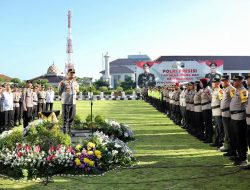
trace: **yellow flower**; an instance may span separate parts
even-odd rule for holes
[[[95,156],[99,159],[103,156],[100,155]]]
[[[79,158],[77,158],[76,157],[75,162],[77,166],[81,165],[81,162]]]
[[[95,148],[95,144],[91,142],[88,142],[87,146],[91,148]]]
[[[94,166],[94,161],[91,161],[88,163],[90,166]]]
[[[79,151],[77,154],[76,152],[76,156],[80,156],[81,154]]]
[[[94,161],[91,160],[87,158],[84,158],[84,162],[91,166],[94,166]]]
[[[76,150],[79,150],[83,147],[79,144],[77,145],[76,146]]]
[[[89,163],[90,160],[88,158],[84,158],[84,160],[83,160],[85,163]]]
[[[93,151],[88,151],[87,154],[89,155],[93,155],[94,154]]]
[[[101,156],[101,151],[97,150],[94,151],[96,157],[99,159],[103,156]]]

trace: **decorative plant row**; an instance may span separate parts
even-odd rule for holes
[[[87,174],[100,174],[104,172],[115,168],[119,166],[130,166],[135,164],[136,160],[127,144],[117,138],[109,136],[100,131],[97,131],[93,134],[92,138],[86,141],[73,147],[70,144],[70,137],[63,134],[57,125],[54,125],[48,122],[38,122],[30,126],[25,138],[22,138],[23,133],[19,129],[0,135],[0,173],[17,179],[23,178],[26,179],[31,179],[39,177],[45,177],[47,178],[56,174],[70,174],[74,175]]]
[[[76,116],[75,119],[75,124],[73,129],[77,130],[92,129],[92,128],[95,130],[101,131],[107,135],[111,137],[117,138],[125,142],[129,142],[130,141],[135,140],[134,134],[130,127],[128,125],[121,123],[116,122],[118,121],[112,120],[105,120],[99,115],[95,116],[97,117],[92,117],[94,118],[92,124],[91,121],[91,117],[89,114],[86,119],[86,122],[82,121],[79,116]]]

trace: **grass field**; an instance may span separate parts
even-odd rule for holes
[[[58,189],[63,190],[70,189],[74,190],[83,189],[93,190],[114,189],[129,189],[142,190],[151,189],[155,190],[162,189],[218,189],[248,189],[250,185],[250,171],[239,170],[239,168],[232,166],[231,162],[219,152],[186,133],[187,132],[175,125],[165,116],[161,113],[157,111],[148,104],[142,101],[94,101],[93,114],[95,115],[99,114],[106,118],[113,119],[129,124],[136,134],[136,141],[128,144],[135,152],[136,157],[140,162],[136,168],[114,170],[102,176],[92,177],[54,177],[54,182],[50,183],[46,186],[38,182],[22,183],[13,182],[7,179],[0,179],[0,189],[16,189],[51,190]],[[90,112],[90,102],[85,101],[77,102],[77,113],[84,119]],[[60,108],[60,104],[57,102],[54,107]]]

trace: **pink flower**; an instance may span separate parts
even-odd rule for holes
[[[18,150],[20,150],[22,148],[22,144],[19,143],[16,148]]]
[[[25,146],[25,151],[28,152],[29,152],[31,148],[27,143]]]
[[[54,146],[51,146],[49,149],[49,153],[53,152],[54,150]]]
[[[61,148],[61,144],[60,144],[56,146],[56,150],[59,150]]]
[[[22,152],[17,152],[17,155],[19,158],[23,156]]]
[[[51,155],[47,157],[47,161],[51,162],[55,157],[55,155]]]
[[[72,153],[73,152],[73,148],[71,146],[67,148],[67,153]]]
[[[34,147],[34,151],[35,153],[39,153],[41,149],[39,145],[38,145]]]

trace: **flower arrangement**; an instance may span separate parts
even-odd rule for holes
[[[112,135],[121,140],[125,142],[127,142],[135,139],[134,136],[133,132],[129,127],[129,126],[118,122],[114,120],[105,120],[105,122],[102,128],[101,128],[103,132],[109,135]]]
[[[15,177],[34,178],[38,176],[43,176],[52,175],[73,165],[74,152],[72,148],[61,145],[59,145],[56,147],[51,146],[48,152],[41,149],[40,145],[32,146],[28,145],[30,144],[19,144],[12,150],[6,148],[0,151],[0,165],[3,171],[14,171],[14,173],[10,173],[11,176]]]
[[[94,118],[93,120],[92,127],[96,130],[104,132],[106,134],[115,138],[119,138],[121,140],[125,142],[129,142],[130,141],[135,140],[134,134],[133,132],[129,126],[122,123],[118,123],[117,121],[113,120],[105,120],[99,115],[95,116],[92,117]],[[91,123],[90,125],[91,120],[91,116],[89,114],[86,118],[86,123],[85,123],[82,121],[81,121],[79,116],[76,116],[77,123],[76,121],[74,128],[75,129],[80,130],[82,129],[91,128]]]
[[[19,143],[11,149],[9,148],[4,148],[0,150],[0,173],[8,175],[12,177],[28,179],[39,177],[46,177],[58,174],[96,174],[101,173],[119,166],[130,166],[136,162],[131,150],[129,148],[126,143],[125,143],[119,139],[112,138],[103,133],[96,131],[90,140],[85,142],[81,145],[79,144],[73,147],[59,144],[57,146],[51,145],[48,149],[44,148],[39,145],[33,145],[22,143],[24,144]]]

